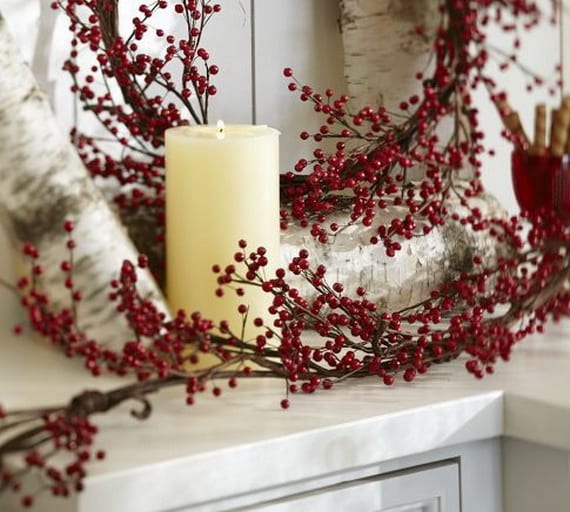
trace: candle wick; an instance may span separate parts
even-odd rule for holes
[[[217,123],[217,131],[216,135],[218,140],[221,140],[225,138],[225,125],[223,121],[219,120]]]

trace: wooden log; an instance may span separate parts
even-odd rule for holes
[[[438,10],[439,0],[340,0],[341,14],[340,23],[344,48],[345,72],[349,94],[358,108],[367,105],[374,107],[384,106],[390,111],[397,111],[400,102],[421,91],[421,82],[414,77],[417,71],[426,71],[433,42],[433,37],[440,18]],[[426,36],[415,33],[416,27],[422,27]]]
[[[422,96],[423,82],[415,77],[420,71],[426,79],[430,77],[434,69],[433,43],[440,21],[439,0],[340,0],[340,23],[344,52],[344,71],[352,107],[355,111],[366,106],[386,108],[388,112],[409,115],[410,111],[400,111],[400,105],[414,95]],[[449,140],[454,131],[454,120],[451,116],[440,120],[435,132],[443,142]],[[422,168],[414,167],[408,170],[409,179],[421,180],[423,175]],[[461,177],[472,177],[472,171],[467,169],[462,172]]]
[[[411,306],[429,298],[431,291],[436,290],[449,280],[457,278],[460,273],[475,271],[473,258],[480,255],[484,266],[492,267],[499,257],[507,255],[507,248],[498,244],[486,231],[475,232],[468,226],[449,220],[445,225],[424,236],[420,236],[402,242],[402,250],[396,253],[395,257],[387,257],[381,245],[370,245],[370,237],[376,234],[376,224],[368,228],[358,223],[340,231],[328,244],[320,244],[306,230],[292,225],[282,235],[282,262],[285,266],[303,248],[309,250],[312,268],[323,263],[327,268],[327,280],[331,285],[335,282],[343,283],[348,296],[354,296],[357,288],[363,285],[367,290],[367,298],[379,306],[381,310],[395,311]],[[471,206],[479,208],[484,217],[503,217],[507,215],[494,197],[488,194],[472,199]],[[297,288],[305,298],[312,300],[317,296],[310,284],[301,277],[289,280],[290,285]],[[395,207],[377,214],[377,222],[387,221],[403,215],[405,209]],[[349,211],[333,213],[327,220],[342,226],[349,224],[350,215]],[[454,196],[449,199],[449,209],[461,215],[468,215],[469,210]]]
[[[418,237],[402,243],[403,249],[392,258],[385,257],[381,247],[368,245],[375,228],[364,228],[360,225],[350,227],[335,238],[332,244],[324,246],[314,242],[308,234],[294,228],[284,239],[284,252],[290,257],[302,244],[312,253],[314,263],[324,263],[329,269],[329,281],[339,281],[350,287],[352,294],[358,285],[368,289],[368,298],[383,309],[394,310],[405,308],[428,298],[430,293],[460,273],[473,271],[473,257],[480,254],[484,265],[490,266],[507,251],[485,232],[477,232],[449,220],[446,225],[424,237]],[[341,15],[340,22],[344,47],[345,73],[350,97],[356,109],[368,104],[374,107],[384,106],[388,111],[398,112],[400,103],[415,94],[421,94],[423,81],[416,79],[416,72],[422,72],[424,78],[429,78],[433,71],[433,40],[440,21],[439,0],[340,0]],[[489,194],[471,200],[471,205],[479,207],[484,215],[494,217],[506,215],[495,199]],[[453,118],[448,118],[438,126],[437,133],[443,142],[453,133]],[[379,213],[378,223],[389,223],[392,218],[403,216],[404,212],[394,208]],[[467,209],[456,199],[449,198],[449,209],[467,215]],[[348,221],[349,213],[341,213],[327,221],[343,225]],[[423,169],[418,165],[409,175],[418,180],[423,178]],[[315,295],[305,283],[294,283],[310,296]],[[463,169],[460,175],[469,178],[472,174],[472,169]]]
[[[76,241],[74,282],[76,288],[82,292],[84,299],[78,306],[79,326],[92,338],[114,348],[133,338],[132,332],[123,318],[115,312],[115,305],[108,300],[110,281],[117,277],[122,263],[126,259],[136,261],[137,253],[124,229],[93,182],[69,141],[60,131],[45,95],[40,89],[7,29],[6,24],[0,13],[0,185],[0,218],[15,248],[29,241],[40,250],[45,271],[42,280],[44,291],[50,295],[55,307],[69,307],[69,292],[63,285],[65,275],[60,269],[60,262],[68,258],[63,224],[65,219],[72,219],[76,226],[73,236]],[[161,309],[166,312],[166,304],[160,291],[149,272],[139,271],[139,288],[144,296],[153,298]]]

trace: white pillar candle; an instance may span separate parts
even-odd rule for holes
[[[173,313],[182,308],[189,314],[197,311],[217,324],[226,319],[235,335],[241,335],[242,316],[236,311],[240,304],[247,304],[249,325],[257,317],[268,319],[267,309],[272,298],[257,287],[244,286],[245,296],[239,298],[233,290],[225,288],[223,297],[216,297],[217,275],[212,272],[213,265],[227,266],[234,263],[233,256],[238,250],[238,240],[246,240],[248,253],[262,246],[266,248],[270,264],[267,270],[279,266],[279,132],[266,126],[226,125],[220,123],[216,126],[188,126],[169,129],[166,133],[166,202],[167,298]],[[255,331],[250,327],[245,333],[248,337]]]

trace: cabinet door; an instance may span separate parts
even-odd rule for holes
[[[346,511],[357,512],[460,512],[459,466],[456,461],[429,465],[338,485],[270,502],[246,510],[270,512],[297,512],[301,510],[316,512]]]

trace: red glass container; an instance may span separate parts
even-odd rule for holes
[[[553,189],[554,199],[554,207],[563,218],[570,221],[570,154],[566,154],[560,158],[559,156]]]
[[[516,198],[521,209],[535,214],[540,210],[549,210],[553,209],[565,218],[570,218],[570,155],[558,156],[542,155],[533,155],[520,151],[515,151],[512,155],[512,181]]]

